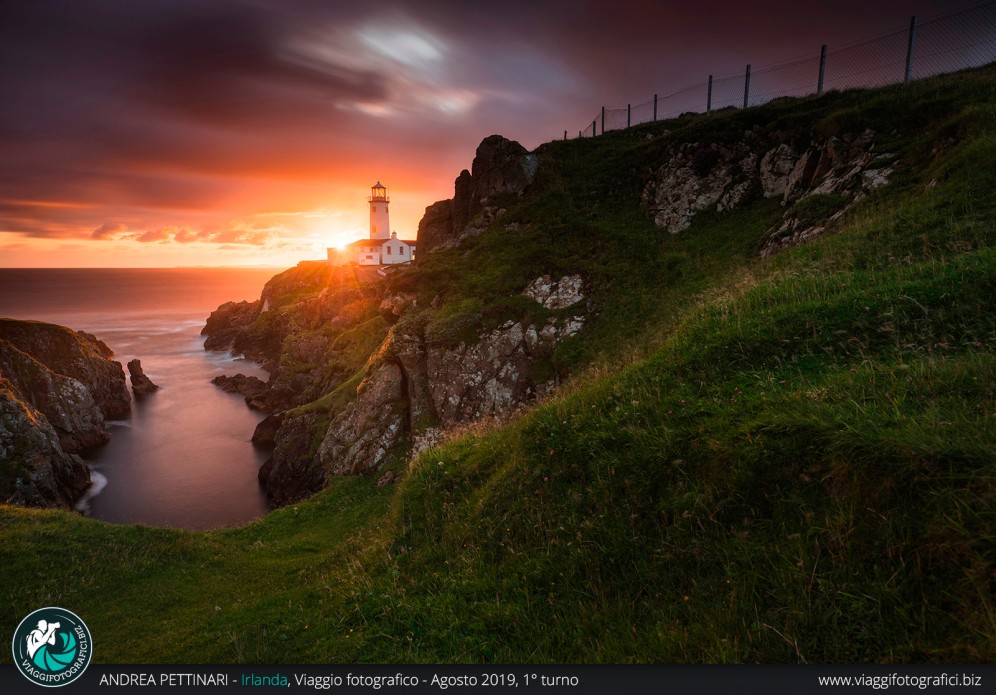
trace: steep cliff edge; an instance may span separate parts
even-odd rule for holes
[[[91,335],[48,323],[0,319],[0,468],[0,500],[34,506],[70,506],[90,484],[89,469],[77,454],[109,441],[104,417],[122,417],[130,411],[130,401],[121,364],[109,359],[113,354],[106,345]]]
[[[7,341],[56,372],[77,380],[88,388],[105,418],[113,419],[127,416],[132,408],[122,365],[110,359],[114,353],[101,341],[84,331],[73,331],[64,327],[40,322],[0,319],[0,339]]]
[[[519,144],[497,135],[483,139],[470,166],[455,179],[454,198],[429,205],[420,224],[418,262],[375,281],[360,282],[350,271],[307,262],[271,280],[258,303],[222,307],[205,329],[212,343],[216,324],[233,350],[262,361],[272,372],[263,401],[281,417],[272,455],[259,476],[274,503],[291,502],[324,487],[332,476],[402,468],[409,457],[473,422],[505,417],[553,392],[562,379],[594,363],[630,358],[619,346],[658,340],[656,325],[679,314],[682,302],[697,303],[700,289],[791,247],[852,224],[856,211],[870,210],[897,176],[908,185],[910,162],[936,157],[952,139],[943,129],[923,136],[923,119],[910,114],[875,128],[844,110],[815,122],[801,118],[772,118],[755,111],[728,116],[717,129],[704,119],[650,125],[583,143],[549,143],[529,153]],[[347,347],[343,340],[358,330],[366,339]]]
[[[490,223],[507,212],[503,206],[524,192],[534,179],[539,165],[538,156],[529,152],[520,144],[497,134],[484,139],[477,148],[470,171],[464,169],[454,182],[454,198],[437,202],[427,207],[418,227],[418,255],[415,262],[422,263],[427,254],[437,249],[454,246],[463,239],[483,232]]]

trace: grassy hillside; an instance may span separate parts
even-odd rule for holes
[[[92,628],[98,661],[714,662],[990,661],[996,657],[996,318],[996,186],[996,70],[990,68],[882,90],[858,91],[648,125],[591,139],[544,144],[536,183],[493,229],[391,281],[441,305],[434,319],[441,334],[535,309],[516,295],[536,275],[581,272],[591,288],[595,312],[581,335],[558,347],[550,367],[572,377],[561,393],[504,427],[481,427],[420,456],[396,486],[375,487],[375,478],[338,478],[325,492],[241,529],[200,533],[111,525],[64,513],[0,507],[0,624],[9,632],[31,609],[55,603],[78,612]],[[756,125],[803,137],[874,128],[903,163],[892,182],[850,209],[835,232],[762,261],[756,253],[783,210],[760,196],[739,211],[700,213],[691,228],[673,237],[658,231],[638,203],[643,180],[669,143],[730,139]]]

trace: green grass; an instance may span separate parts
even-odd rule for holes
[[[990,172],[996,157],[996,75],[991,68],[883,90],[850,92],[644,126],[592,139],[544,144],[535,187],[486,233],[390,279],[391,290],[416,292],[420,311],[401,320],[416,321],[434,341],[454,341],[511,317],[541,321],[547,316],[518,295],[537,274],[582,273],[589,291],[589,317],[582,335],[561,345],[548,367],[573,376],[559,395],[504,426],[479,429],[426,452],[410,465],[398,485],[375,487],[376,476],[335,479],[326,491],[241,529],[200,533],[109,525],[66,513],[0,508],[0,624],[10,627],[38,605],[63,605],[81,614],[93,631],[98,662],[385,662],[988,662],[996,658],[996,609],[991,588],[996,567],[996,206]],[[782,218],[779,202],[756,198],[740,211],[699,213],[691,227],[674,237],[658,231],[638,204],[642,181],[670,143],[734,140],[756,125],[776,129],[794,142],[874,128],[902,164],[892,183],[850,208],[830,234],[762,261],[757,256],[767,230]],[[355,366],[383,327],[375,319],[338,338]],[[346,404],[363,372],[304,409],[332,415]],[[825,197],[806,204],[814,221],[837,210],[839,201]]]

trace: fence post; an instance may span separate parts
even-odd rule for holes
[[[592,135],[593,137],[597,135],[596,120],[593,120],[592,126],[593,128],[593,133]],[[604,135],[604,130],[603,133]]]
[[[658,95],[655,93],[653,103],[653,121],[657,121],[658,105]]]
[[[631,124],[631,104],[627,104],[627,128],[629,128]]]
[[[564,134],[564,138],[563,138],[566,142],[567,138],[567,132],[565,129]]]
[[[579,134],[578,137],[579,139],[583,137],[583,131],[581,130],[579,130]]]
[[[602,133],[604,136],[605,128],[605,107],[603,106],[601,110],[601,125]]]
[[[749,63],[746,68],[745,79],[744,95],[743,108],[746,109],[748,108],[749,93],[750,81],[751,70],[751,66]]]
[[[825,43],[821,48],[817,93],[817,96],[822,96],[823,92],[826,60],[827,46]]]
[[[905,77],[904,82],[909,83],[912,79],[912,75],[913,59],[915,47],[915,39],[917,23],[917,18],[914,14],[911,19],[909,32],[908,45],[905,68]]]
[[[709,75],[708,79],[707,102],[707,114],[712,112],[711,111],[712,90],[713,84],[713,76]]]

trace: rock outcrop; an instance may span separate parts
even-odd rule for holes
[[[160,388],[157,384],[153,383],[143,371],[140,360],[136,358],[128,362],[127,367],[129,371],[132,388],[135,395],[139,397],[153,393]]]
[[[78,455],[66,453],[60,445],[58,435],[41,412],[22,400],[9,381],[0,376],[0,502],[37,507],[70,507],[90,485],[89,469]]]
[[[87,387],[105,419],[123,418],[130,413],[131,398],[128,392],[123,368],[120,363],[110,360],[114,353],[101,341],[84,331],[73,331],[65,327],[40,322],[0,319],[0,339],[5,340],[57,373],[75,379]]]
[[[258,423],[251,438],[252,443],[261,447],[271,447],[275,446],[277,433],[284,420],[284,412],[270,414]]]
[[[261,471],[260,478],[273,503],[284,504],[320,490],[329,476],[373,472],[408,447],[418,450],[438,440],[447,429],[480,419],[503,416],[552,391],[556,381],[547,364],[559,341],[577,335],[585,323],[584,289],[581,276],[571,275],[554,280],[549,275],[534,279],[522,291],[551,313],[540,322],[509,320],[492,329],[478,331],[471,341],[426,337],[431,310],[419,310],[412,296],[391,295],[382,307],[394,323],[351,399],[329,412],[328,424],[315,431],[321,421],[311,407],[286,413],[277,434],[273,455]],[[315,436],[322,438],[315,454],[307,441]]]
[[[221,305],[207,319],[201,334],[207,336],[204,345],[204,350],[224,351],[230,348],[239,332],[256,318],[260,312],[260,301],[249,302],[245,301],[236,302],[232,301]]]
[[[385,461],[388,454],[400,441],[406,426],[405,406],[402,401],[404,393],[404,383],[400,366],[390,362],[383,362],[358,387],[357,396],[330,424],[319,448],[318,457],[322,468],[335,475],[354,474],[376,469]]]
[[[803,242],[825,232],[852,205],[870,192],[887,183],[895,165],[895,155],[875,152],[875,132],[867,130],[862,133],[812,139],[809,144],[801,148],[790,142],[776,142],[778,133],[767,139],[754,131],[746,131],[740,141],[729,144],[695,142],[677,145],[667,150],[665,162],[656,169],[644,187],[642,200],[657,225],[675,235],[690,227],[696,214],[709,208],[721,212],[736,208],[756,197],[779,197],[786,210],[782,222],[771,229],[760,253],[765,257],[782,248]],[[819,208],[821,214],[814,219],[809,210]]]
[[[105,344],[88,334],[47,323],[0,319],[0,501],[33,506],[70,507],[90,484],[89,469],[77,453],[105,443],[110,439],[105,426],[105,416],[118,417],[129,413],[130,401],[121,364],[108,359],[113,355]]]
[[[271,504],[278,506],[291,503],[313,494],[325,486],[326,472],[313,453],[313,429],[318,419],[318,413],[289,413],[281,424],[273,453],[260,469],[258,476]]]
[[[269,404],[267,398],[270,389],[267,383],[254,376],[248,376],[240,373],[232,376],[223,375],[213,378],[212,382],[224,391],[230,393],[237,393],[244,396],[246,404],[251,408],[259,410],[269,410]]]
[[[61,447],[66,453],[78,453],[107,442],[110,436],[105,428],[103,416],[88,388],[79,381],[53,371],[43,364],[5,340],[0,340],[0,374],[8,380],[9,387],[22,400],[40,413],[56,434]]]
[[[417,263],[433,250],[453,246],[465,238],[479,233],[504,212],[502,201],[521,195],[532,182],[539,166],[539,160],[518,143],[495,134],[484,139],[478,147],[470,171],[463,170],[454,182],[454,198],[429,205],[418,227],[418,250]]]

